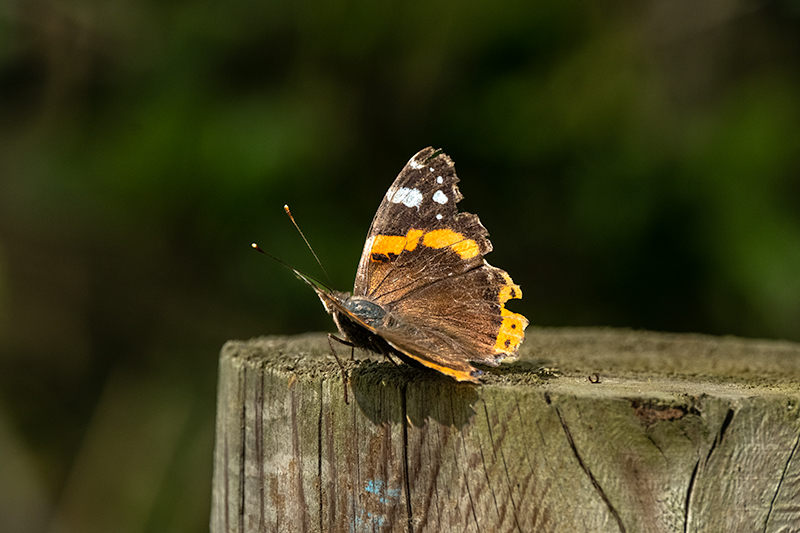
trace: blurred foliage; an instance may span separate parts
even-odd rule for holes
[[[217,353],[225,339],[333,328],[311,290],[249,248],[251,240],[312,275],[319,270],[281,210],[288,202],[339,289],[349,289],[369,222],[386,188],[409,157],[425,146],[441,147],[454,159],[462,179],[463,209],[480,214],[496,248],[488,260],[508,270],[527,293],[515,306],[536,324],[550,326],[598,325],[800,339],[800,8],[797,2],[549,2],[200,2],[16,0],[0,6],[0,531],[205,531],[208,517]]]

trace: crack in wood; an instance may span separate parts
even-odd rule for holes
[[[317,461],[317,476],[318,500],[319,522],[319,531],[323,532],[323,482],[322,478],[323,440],[323,394],[325,381],[323,378],[319,385],[319,410],[317,424],[317,450],[318,454]]]
[[[567,423],[560,409],[556,405],[555,409],[558,416],[569,445],[580,467],[589,478],[593,486],[600,496],[606,505],[609,511],[616,521],[621,532],[626,533],[626,529],[617,511],[593,474],[584,462],[578,451],[573,439]]]
[[[684,533],[688,531],[690,522],[691,502],[696,481],[700,466],[700,459],[698,459],[692,472],[687,489],[684,508]],[[729,408],[723,421],[716,437],[710,447],[705,459],[704,464],[708,464],[713,453],[724,438],[726,433],[732,422],[735,412],[732,408]]]
[[[292,433],[291,437],[292,441],[292,453],[296,464],[295,471],[295,483],[296,493],[300,503],[300,509],[307,510],[307,503],[305,499],[303,480],[303,465],[302,454],[300,448],[300,437],[299,433],[300,423],[297,414],[297,410],[298,397],[296,388],[290,389],[290,412]],[[307,516],[306,512],[302,512],[300,524],[300,531],[304,533],[307,531],[308,525],[306,520]]]
[[[518,518],[516,506],[513,496],[513,487],[511,483],[506,461],[502,448],[502,444],[500,444],[500,458],[502,462],[506,479],[506,485],[509,491],[509,499],[511,503],[514,522],[517,530],[521,531]],[[497,454],[495,451],[496,446],[493,435],[489,418],[487,402],[484,399],[484,410],[487,421],[489,425],[489,434],[492,445],[492,450],[496,461],[497,459]]]
[[[533,467],[532,462],[530,458],[529,451],[531,449],[528,443],[528,432],[523,432],[523,441],[525,444],[524,449],[523,449],[526,461],[530,470],[533,471]],[[514,395],[515,407],[517,415],[519,419],[520,427],[524,427],[524,418],[522,415],[517,395]],[[539,429],[540,437],[541,435],[541,430]]]
[[[449,500],[449,488],[445,486],[441,488],[448,493],[446,497],[440,503],[438,481],[440,472],[441,462],[434,459],[431,463],[431,471],[425,491],[425,496],[421,504],[422,509],[417,509],[418,520],[417,524],[423,532],[428,526],[428,522],[431,517],[431,506],[435,509],[434,515],[437,517],[440,525],[444,507],[439,504]],[[439,449],[445,447],[447,442],[442,442],[441,435],[435,431],[427,432],[427,424],[420,428],[416,428],[420,431],[420,443],[425,442],[427,437],[434,439],[438,442],[433,446],[433,449]],[[415,469],[418,471],[422,470],[422,452],[420,449],[415,462]],[[423,406],[427,402],[424,396],[418,400]],[[430,443],[427,450],[431,450]]]
[[[230,512],[229,497],[229,485],[230,481],[229,476],[229,452],[228,433],[226,430],[224,437],[224,457],[223,461],[224,465],[224,470],[223,474],[224,480],[223,488],[224,502],[224,513],[225,531],[230,531],[230,523],[229,516]]]
[[[646,433],[645,432],[645,436],[651,443],[660,453],[662,457],[665,461],[669,461],[668,460],[665,453],[652,437],[652,436]]]
[[[360,441],[358,427],[356,409],[352,409],[350,410],[352,417],[351,421],[352,425],[352,432],[353,438],[348,444],[354,445],[346,448],[351,451],[347,453],[352,453],[353,446],[357,446]],[[355,480],[354,485],[357,487],[362,479],[361,465],[361,461],[348,457],[347,462],[346,461],[348,468],[353,463],[355,463]],[[362,492],[357,490],[355,498],[351,498],[351,516],[357,516],[357,509],[361,507],[362,503]],[[357,454],[361,451],[355,448],[356,454]]]
[[[240,432],[239,465],[238,486],[239,494],[238,525],[238,531],[244,531],[245,483],[245,448],[246,426],[246,404],[245,400],[246,382],[246,369],[243,369],[239,381],[239,402],[242,407],[240,418]]]
[[[706,463],[708,463],[712,454],[715,450],[718,445],[721,444],[727,430],[731,423],[735,413],[733,409],[728,409],[728,410],[716,438],[712,444],[706,457]]]
[[[783,469],[774,494],[771,500],[764,525],[764,532],[768,531],[768,524],[771,518],[775,502],[778,496],[790,465],[800,442],[800,434],[796,438],[791,451]]]
[[[401,420],[403,444],[403,464],[404,486],[406,504],[407,520],[407,529],[408,533],[413,533],[413,519],[411,502],[409,472],[408,445],[408,426],[406,386],[405,383],[400,390],[401,414]]]
[[[257,382],[254,401],[255,421],[255,454],[257,458],[258,465],[259,487],[259,526],[260,530],[265,530],[266,526],[265,521],[265,504],[264,496],[265,476],[265,461],[263,455],[263,405],[264,375],[262,372],[261,377]]]
[[[485,479],[485,484],[492,496],[496,513],[499,519],[501,514],[499,508],[496,495],[490,479],[483,448],[484,448],[483,443],[479,441],[478,446],[481,458],[481,464]],[[489,430],[490,439],[491,441],[491,426],[487,416],[486,422]],[[485,399],[484,401],[484,409],[485,407]]]
[[[459,435],[461,439],[462,450],[464,454],[465,462],[464,468],[462,470],[464,481],[464,486],[468,496],[472,517],[478,531],[480,531],[480,527],[478,521],[474,502],[472,496],[466,471],[466,467],[469,467],[468,462],[466,444],[463,433],[464,427],[459,428]],[[449,396],[452,419],[455,420],[456,409],[454,403],[454,397],[451,393]],[[455,442],[454,444],[454,452],[455,450]]]
[[[700,459],[698,459],[695,464],[688,484],[684,507],[685,510],[684,515],[684,525],[683,532],[687,533],[690,521],[691,501],[694,487],[700,464]]]

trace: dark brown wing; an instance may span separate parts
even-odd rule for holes
[[[475,381],[475,370],[467,361],[472,361],[494,366],[507,357],[514,357],[524,338],[524,331],[529,321],[523,316],[505,309],[507,299],[521,298],[521,290],[504,271],[484,263],[482,266],[460,275],[441,280],[391,302],[380,302],[394,320],[388,320],[375,331],[394,347],[425,365],[463,381]]]
[[[487,264],[483,256],[492,250],[487,232],[475,214],[459,213],[455,204],[462,199],[452,159],[427,147],[410,160],[387,192],[373,221],[357,272],[354,295],[367,297],[385,308],[388,320],[375,330],[394,347],[424,364],[462,380],[474,381],[473,369],[467,361],[495,364],[505,357],[515,355],[524,337],[524,330],[528,322],[523,316],[506,310],[505,301],[521,297],[520,289],[505,272]]]

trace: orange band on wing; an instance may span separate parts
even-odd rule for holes
[[[388,257],[390,254],[396,256],[400,254],[406,245],[406,237],[404,236],[376,235],[373,242],[370,252],[371,254],[380,255]]]
[[[510,276],[504,271],[503,274],[506,284],[500,289],[498,297],[500,303],[503,304],[510,299],[522,299],[522,292],[519,285],[514,284]]]
[[[411,229],[405,236],[383,235],[375,235],[370,253],[373,261],[387,260],[391,255],[398,256],[405,250],[411,251],[416,248],[423,234],[423,230]]]
[[[512,312],[504,308],[501,309],[502,322],[497,337],[495,347],[495,351],[499,353],[515,353],[524,338],[524,328],[528,325],[528,321],[523,315]]]
[[[480,254],[480,247],[474,240],[466,238],[461,234],[448,229],[438,229],[426,233],[423,238],[423,244],[428,247],[435,248],[440,248],[449,247],[461,256],[462,259],[470,259]]]
[[[442,248],[449,247],[454,251],[459,254],[462,259],[467,260],[480,255],[480,248],[476,241],[466,238],[461,234],[448,229],[434,230],[426,233],[422,230],[411,228],[406,235],[375,235],[370,252],[373,261],[385,260],[391,256],[398,256],[405,250],[413,252],[421,241],[424,246],[431,248]]]
[[[500,289],[498,295],[498,300],[501,305],[501,316],[502,320],[496,340],[495,347],[496,353],[501,353],[512,354],[516,352],[521,343],[524,339],[524,331],[528,324],[528,320],[523,315],[515,313],[505,309],[505,303],[511,299],[518,299],[522,298],[522,292],[519,286],[513,282],[511,278],[506,272],[502,271],[502,273],[505,283]]]
[[[478,379],[473,376],[468,372],[456,370],[451,368],[439,365],[428,360],[426,360],[416,357],[410,356],[415,360],[427,367],[449,376],[458,381],[466,381],[475,383],[479,383]]]
[[[407,242],[405,246],[405,250],[413,251],[416,248],[418,243],[424,232],[424,230],[410,229],[406,236]]]

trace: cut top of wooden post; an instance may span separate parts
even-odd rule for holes
[[[743,388],[749,391],[796,393],[800,388],[800,344],[786,341],[760,340],[692,334],[664,333],[607,328],[531,328],[517,360],[503,363],[497,368],[483,367],[482,384],[487,385],[513,385],[536,382],[543,386],[559,387],[563,381],[607,385],[629,381],[648,383],[646,390],[656,391],[663,387],[672,390],[680,380],[697,393],[703,393],[703,387]],[[327,375],[331,380],[340,377],[339,368],[322,333],[286,337],[266,337],[249,341],[233,341],[224,347],[223,356],[246,359],[282,371],[295,373],[298,377]],[[350,352],[347,347],[339,350],[339,358],[352,370],[367,361],[371,372],[385,371],[385,378],[399,378],[400,374],[392,371],[393,365],[381,357],[361,350],[355,352],[356,363],[349,362]],[[414,376],[437,377],[435,372],[407,369]]]

